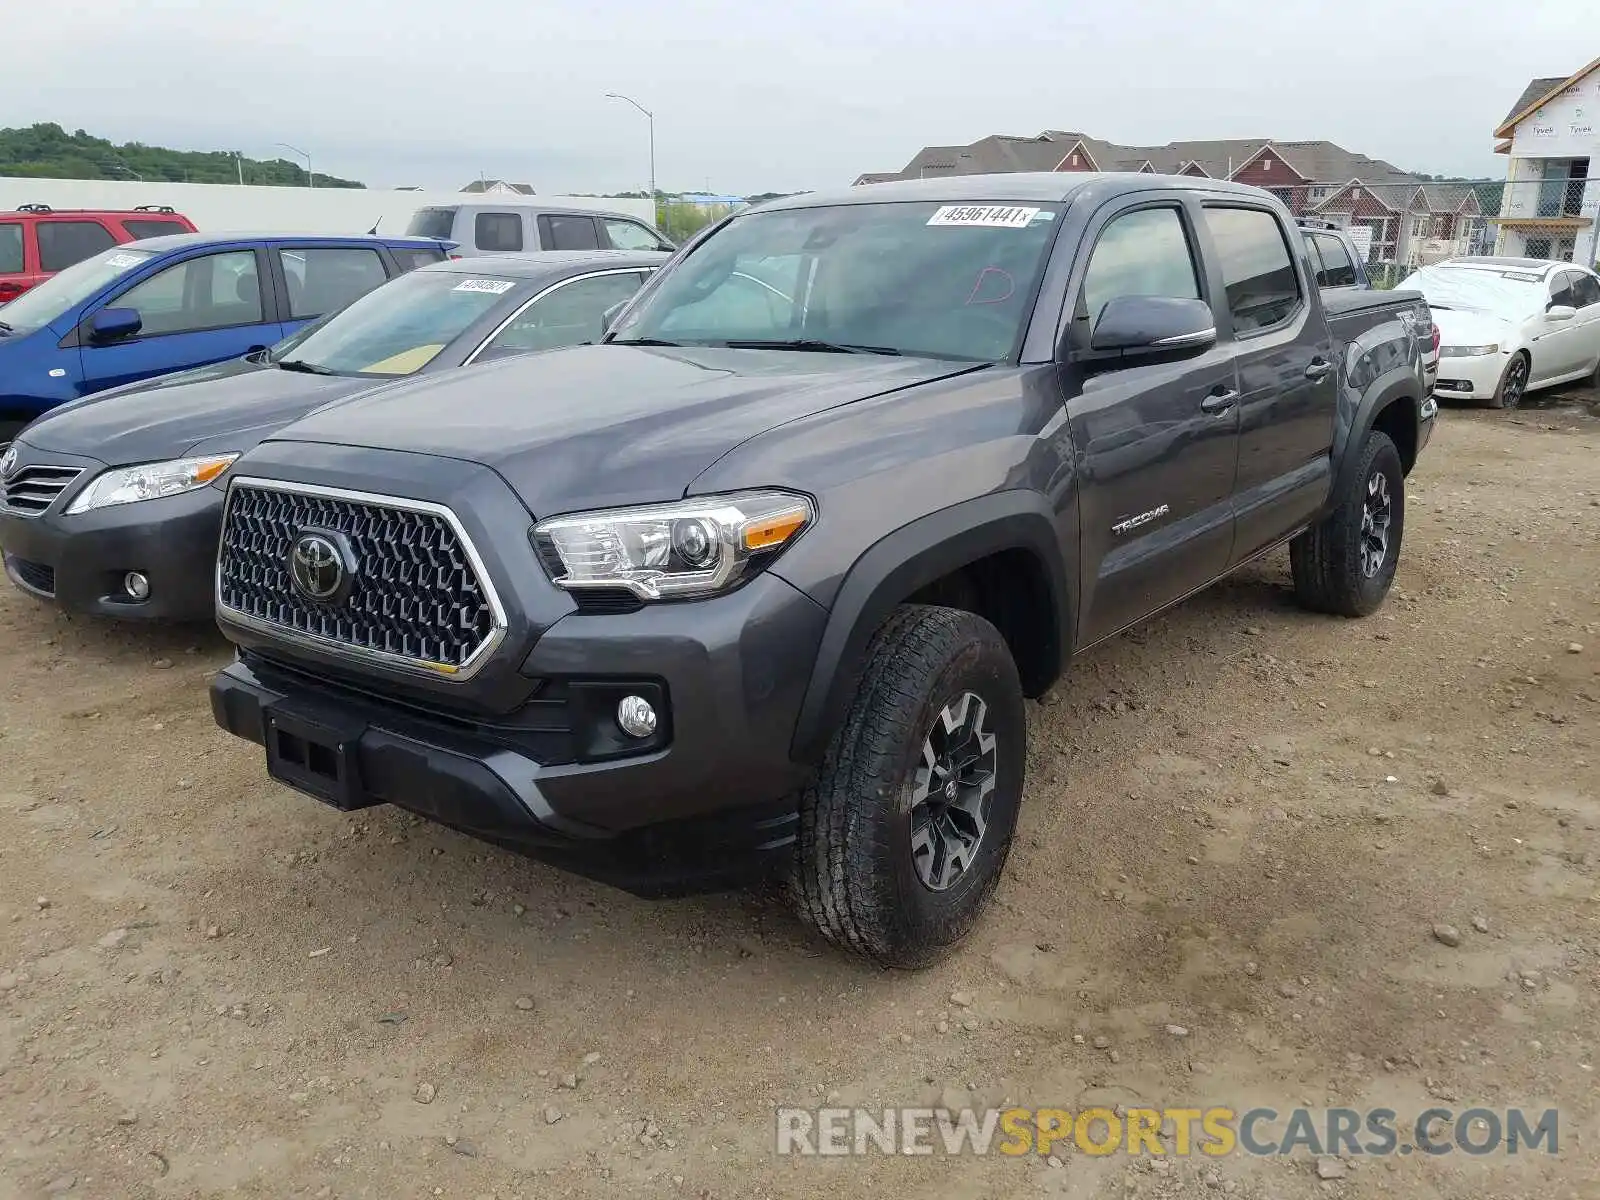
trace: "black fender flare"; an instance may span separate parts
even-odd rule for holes
[[[1070,651],[1072,602],[1066,561],[1057,532],[1057,518],[1043,493],[1012,489],[965,501],[915,520],[878,540],[857,560],[843,579],[832,605],[798,717],[791,752],[794,762],[819,764],[834,731],[848,711],[871,638],[901,602],[935,580],[990,555],[1009,550],[1024,550],[1039,559],[1049,593],[1052,624],[1046,652],[1051,657],[1052,676],[1060,673]]]
[[[1335,478],[1328,505],[1335,505],[1348,487],[1352,485],[1360,450],[1376,422],[1378,415],[1396,401],[1409,401],[1413,420],[1420,426],[1421,388],[1413,374],[1397,370],[1396,376],[1385,383],[1374,382],[1363,397],[1352,421],[1342,440],[1335,448]]]

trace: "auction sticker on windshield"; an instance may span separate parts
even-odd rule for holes
[[[136,266],[144,261],[144,256],[124,253],[113,253],[103,260],[106,266],[120,269]]]
[[[467,279],[455,286],[452,290],[458,292],[473,292],[500,295],[511,289],[514,285],[511,281],[488,279]]]
[[[1024,228],[1041,212],[1038,207],[986,206],[963,206],[942,206],[927,222],[927,226],[957,226],[1003,228]]]

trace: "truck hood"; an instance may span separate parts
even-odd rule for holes
[[[1512,322],[1490,314],[1451,309],[1431,308],[1433,320],[1440,330],[1441,347],[1498,344],[1504,345],[1508,338],[1516,338],[1516,332]]]
[[[196,446],[207,452],[246,451],[269,434],[319,406],[382,383],[369,378],[315,376],[278,369],[262,369],[173,386],[131,389],[93,395],[52,411],[28,427],[27,442],[39,449],[95,458],[113,467],[180,457]]]
[[[859,400],[984,368],[984,364],[846,354],[688,347],[669,348],[598,345],[533,354],[401,383],[319,412],[284,429],[274,440],[311,441],[444,456],[489,466],[509,482],[532,512],[541,517],[585,509],[679,498],[703,469],[738,444],[772,427]]]

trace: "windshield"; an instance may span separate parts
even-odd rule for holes
[[[407,236],[419,236],[447,240],[451,239],[456,208],[422,208],[415,212],[406,230]]]
[[[273,361],[309,364],[339,374],[406,375],[418,371],[517,286],[512,280],[423,270],[410,272],[362,296],[303,335],[291,336],[272,350]]]
[[[0,320],[17,332],[43,327],[80,303],[120,276],[139,266],[152,256],[152,252],[119,247],[75,264],[59,272],[23,294],[0,309]]]
[[[1546,296],[1546,285],[1542,275],[1533,272],[1440,265],[1422,268],[1398,285],[1403,290],[1420,290],[1431,308],[1482,313],[1507,318],[1519,318],[1541,312]]]
[[[737,218],[675,266],[617,328],[615,342],[651,341],[690,345],[796,344],[976,361],[994,361],[1011,356],[1020,338],[1061,206],[956,206],[933,203],[878,203],[757,212]]]

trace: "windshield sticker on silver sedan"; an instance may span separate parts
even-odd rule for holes
[[[114,253],[107,256],[104,260],[105,266],[121,269],[139,265],[143,260],[145,256],[121,253]]]
[[[1024,228],[1041,212],[1038,207],[988,206],[967,206],[953,205],[941,207],[927,222],[927,226],[956,226],[1002,228]]]
[[[500,295],[510,290],[514,285],[512,281],[489,279],[467,279],[455,286],[452,290],[458,292],[473,292]]]

